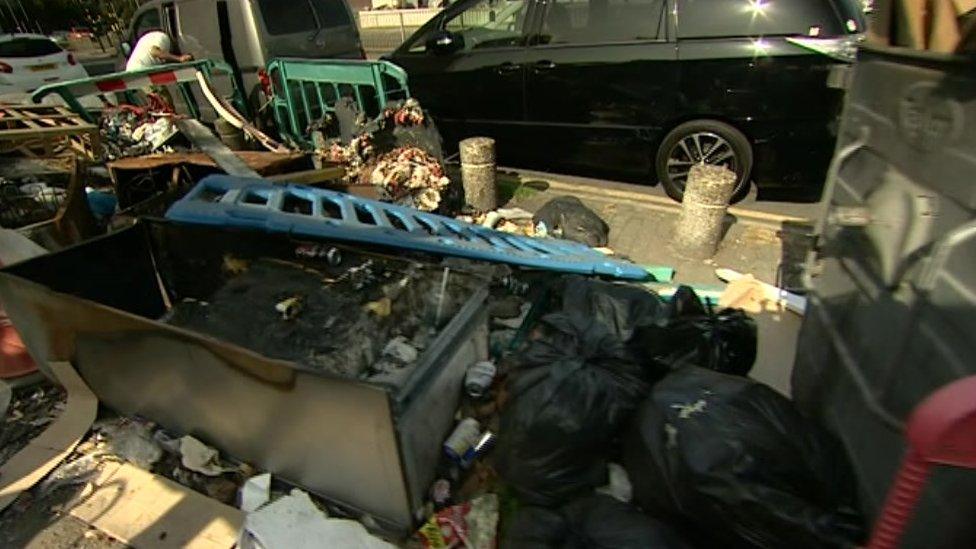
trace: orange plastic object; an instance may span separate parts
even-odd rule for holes
[[[6,315],[2,308],[0,308],[0,378],[9,379],[25,375],[36,371],[37,367],[18,334]]]

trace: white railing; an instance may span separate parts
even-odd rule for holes
[[[362,11],[358,12],[359,23],[360,29],[371,28],[415,28],[421,26],[440,12],[443,8],[420,8],[416,9],[390,10],[382,10]]]

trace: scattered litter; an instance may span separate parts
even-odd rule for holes
[[[364,305],[364,309],[368,312],[380,317],[386,317],[390,315],[392,311],[392,300],[388,297],[384,297],[376,301],[370,302]]]
[[[805,314],[806,306],[806,298],[755,279],[751,274],[743,274],[731,269],[720,268],[715,271],[718,278],[729,283],[726,289],[720,297],[719,305],[724,308],[740,308],[752,313],[759,313],[766,310],[782,307],[801,315]]]
[[[551,200],[541,207],[533,218],[537,232],[551,237],[562,238],[582,243],[594,248],[607,246],[609,239],[609,233],[610,229],[606,222],[574,196],[562,196]]]
[[[247,514],[238,544],[239,549],[272,549],[283,548],[294,549],[328,547],[354,547],[362,549],[387,549],[393,546],[369,534],[361,523],[351,520],[330,518],[312,502],[307,493],[294,488],[291,493]]]
[[[419,354],[418,350],[409,343],[406,337],[402,336],[399,336],[389,341],[383,351],[383,355],[396,360],[403,364],[409,364],[415,362]]]
[[[678,418],[683,419],[690,419],[694,414],[703,413],[707,405],[706,400],[701,399],[693,403],[677,404],[671,404],[672,408],[678,411]]]
[[[695,541],[705,547],[751,546],[764,548],[854,546],[863,541],[863,518],[857,510],[856,486],[852,470],[839,443],[819,427],[801,416],[791,401],[770,388],[749,379],[689,366],[672,373],[657,383],[638,412],[631,430],[623,438],[623,462],[633,483],[635,501],[648,513],[665,519],[699,538]],[[695,413],[707,407],[708,413]]]
[[[105,460],[114,459],[111,455],[101,451],[95,451],[68,462],[62,463],[58,468],[51,472],[38,487],[38,493],[45,494],[64,486],[80,484],[88,482],[97,472],[98,465]]]
[[[300,296],[293,296],[279,302],[275,306],[275,310],[282,314],[282,320],[291,320],[298,316],[302,308],[303,303]]]
[[[225,472],[233,470],[221,466],[219,462],[219,454],[217,450],[207,446],[192,436],[185,436],[180,439],[181,464],[186,468],[207,476],[217,476]]]
[[[178,132],[173,122],[173,113],[157,112],[130,105],[120,105],[107,108],[103,111],[100,122],[103,154],[107,160],[146,155],[152,152],[173,152],[174,149],[166,145]]]
[[[464,386],[467,394],[473,398],[481,398],[486,395],[493,381],[497,371],[497,368],[493,362],[489,360],[487,361],[480,361],[475,363],[469,367],[466,373]]]
[[[418,536],[424,548],[433,549],[452,547],[463,547],[467,549],[494,549],[498,522],[499,505],[497,494],[485,494],[471,501],[444,509],[434,514],[418,531]]]
[[[432,483],[430,491],[430,498],[436,511],[442,509],[450,504],[452,497],[450,480],[444,479],[437,479]]]
[[[141,421],[125,418],[121,418],[98,426],[97,429],[105,439],[104,449],[108,453],[119,456],[139,467],[148,470],[162,457],[163,451],[153,438],[152,433],[152,425]]]
[[[607,485],[596,489],[597,493],[607,495],[623,503],[630,503],[633,498],[633,488],[628,475],[626,471],[622,465],[615,463],[608,463],[608,475],[609,481]]]
[[[481,425],[476,419],[470,418],[466,418],[458,423],[456,427],[448,437],[443,444],[444,451],[447,456],[456,462],[461,462],[467,452],[476,445],[478,444],[481,437]]]

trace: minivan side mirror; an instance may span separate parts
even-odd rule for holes
[[[126,42],[121,42],[118,47],[120,55],[127,58],[131,53],[131,46]]]
[[[446,30],[441,30],[433,33],[428,39],[426,43],[426,49],[431,52],[442,55],[456,52],[464,48],[464,41],[462,36]]]

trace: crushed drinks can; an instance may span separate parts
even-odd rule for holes
[[[443,445],[444,450],[448,457],[457,462],[462,461],[463,457],[467,451],[478,443],[481,435],[480,425],[478,421],[472,418],[466,418],[457,424],[454,430],[446,440]]]
[[[466,373],[464,385],[466,393],[473,398],[481,398],[487,393],[493,381],[497,371],[495,364],[491,361],[482,361],[476,363],[469,367]]]
[[[496,439],[496,435],[490,431],[485,431],[474,445],[466,451],[462,458],[461,463],[463,467],[467,468],[479,457],[483,456],[494,444]]]

